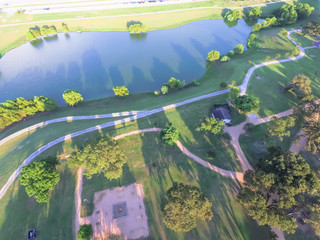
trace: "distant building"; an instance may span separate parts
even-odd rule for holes
[[[213,118],[215,118],[219,120],[223,120],[226,124],[230,125],[232,119],[230,113],[230,107],[226,104],[225,103],[226,107],[223,106],[225,105],[219,105],[219,107],[215,108],[212,112],[211,114]]]

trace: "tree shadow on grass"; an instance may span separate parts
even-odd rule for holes
[[[0,232],[0,236],[6,236],[6,239],[27,239],[27,230],[29,229],[36,228],[41,239],[74,239],[73,233],[74,217],[75,211],[74,206],[75,170],[70,171],[64,163],[62,166],[59,166],[60,174],[60,181],[53,191],[50,198],[49,203],[37,203],[33,197],[29,198],[25,192],[25,188],[19,185],[19,181],[14,181],[14,186],[10,187],[9,191],[1,201],[0,205],[0,209],[2,209],[4,223],[1,225]]]

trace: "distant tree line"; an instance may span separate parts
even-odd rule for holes
[[[57,33],[57,30],[55,26],[53,25],[49,26],[47,25],[43,25],[41,28],[37,26],[31,28],[30,27],[28,32],[26,32],[26,36],[27,40],[33,40],[42,36],[46,36],[48,35]],[[62,23],[61,27],[61,31],[66,32],[70,31],[69,30],[66,23]]]
[[[24,117],[31,116],[39,112],[52,111],[56,109],[57,105],[56,101],[50,98],[42,96],[35,96],[34,99],[27,100],[21,96],[15,100],[7,100],[6,102],[0,103],[0,130],[1,130],[15,122],[21,121]]]

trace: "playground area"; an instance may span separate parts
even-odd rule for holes
[[[118,187],[101,191],[95,193],[94,198],[95,209],[92,215],[82,220],[87,223],[91,223],[93,228],[93,239],[108,239],[108,235],[116,235],[120,236],[124,239],[136,239],[149,236],[149,232],[147,218],[143,200],[144,198],[144,192],[141,184],[133,184],[123,187]]]

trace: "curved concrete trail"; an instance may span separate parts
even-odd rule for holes
[[[238,182],[242,183],[243,181],[243,173],[239,172],[230,171],[219,168],[213,165],[193,154],[186,148],[184,147],[180,141],[176,141],[175,143],[177,146],[182,152],[184,154],[191,158],[195,161],[203,166],[212,170],[222,175],[223,176],[231,178]],[[76,211],[75,224],[75,235],[76,235],[79,229],[80,225],[84,224],[81,217],[80,218],[81,206],[82,183],[83,173],[84,169],[83,168],[79,168],[77,172],[77,179],[75,191],[75,207]],[[142,133],[149,132],[159,132],[163,129],[159,128],[147,128],[149,129],[145,129],[137,130],[133,131],[119,135],[113,138],[115,140],[121,139],[125,137]]]
[[[271,61],[259,64],[254,66],[249,69],[244,79],[242,84],[239,87],[241,94],[242,95],[246,94],[246,91],[251,77],[254,71],[259,68],[270,65],[276,64],[293,61],[298,60],[304,57],[305,55],[305,50],[303,49],[308,49],[312,47],[301,48],[303,47],[297,45],[297,43],[293,40],[292,39],[290,35],[293,33],[295,33],[301,31],[301,29],[295,29],[297,30],[292,30],[288,32],[288,36],[287,37],[289,41],[290,41],[297,47],[301,50],[300,54],[298,56],[292,57],[286,59],[278,60]]]
[[[23,161],[23,163],[13,173],[5,184],[0,191],[0,199],[2,198],[7,190],[20,173],[20,171],[23,167],[31,162],[35,158],[43,152],[55,145],[64,141],[83,134],[94,131],[124,123],[155,114],[163,111],[181,106],[190,103],[223,94],[230,92],[230,89],[223,90],[204,95],[190,99],[175,104],[167,105],[167,106],[147,111],[143,111],[139,114],[124,119],[106,123],[85,129],[59,138],[47,144],[40,148]],[[296,42],[292,40],[290,34],[295,32],[302,31],[299,29],[295,30],[289,31],[288,35],[288,39],[294,44],[301,49],[300,55],[296,57],[282,60],[269,62],[268,64],[260,64],[249,69],[243,82],[239,87],[242,93],[245,93],[251,76],[255,69],[268,65],[297,60],[301,58],[306,55],[302,47],[298,46]],[[243,169],[248,169],[252,166],[248,162],[241,149],[239,145],[235,141],[234,146],[240,157],[239,158],[241,165]]]
[[[64,122],[69,122],[79,120],[87,120],[100,119],[117,117],[128,116],[136,115],[143,112],[144,111],[125,111],[127,112],[122,112],[107,114],[96,115],[84,116],[71,116],[54,119],[42,122],[39,123],[23,129],[8,136],[1,140],[0,141],[0,146],[14,138],[23,134],[42,127],[46,126],[50,124]]]

